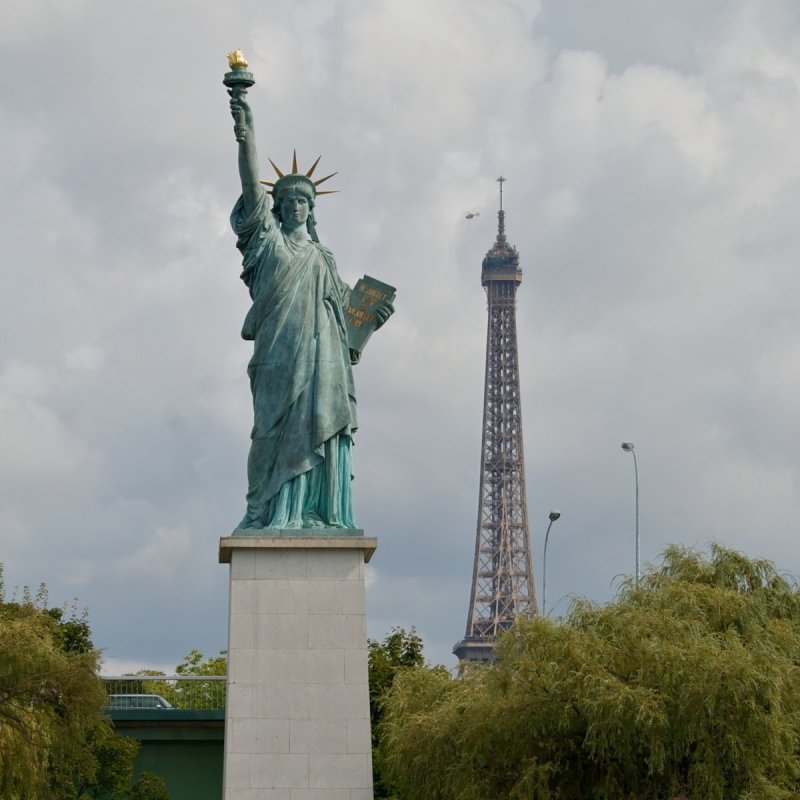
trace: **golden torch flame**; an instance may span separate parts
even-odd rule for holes
[[[227,56],[229,65],[231,69],[247,69],[248,63],[244,56],[244,52],[238,49],[228,53]]]

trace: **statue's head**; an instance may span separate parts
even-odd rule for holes
[[[313,228],[313,209],[317,195],[335,193],[331,191],[318,191],[316,187],[338,173],[333,173],[317,180],[313,180],[312,176],[320,160],[319,156],[304,174],[298,171],[296,150],[293,155],[292,170],[285,172],[280,170],[270,158],[269,160],[278,177],[276,181],[260,181],[268,187],[273,199],[273,214],[280,220],[280,204],[282,199],[293,192],[297,192],[305,196],[308,200],[310,213],[309,218]]]
[[[271,191],[273,202],[272,210],[278,221],[283,222],[281,215],[281,205],[283,200],[292,196],[300,196],[305,198],[308,203],[309,213],[313,210],[315,203],[316,191],[313,181],[305,175],[299,174],[286,174],[278,179],[274,184]]]
[[[308,213],[306,224],[308,232],[313,241],[318,242],[313,211],[316,197],[320,195],[334,193],[330,191],[318,191],[316,187],[338,173],[333,173],[317,180],[312,180],[312,176],[320,160],[319,156],[305,174],[300,173],[297,166],[296,150],[293,155],[293,159],[291,172],[283,173],[270,158],[269,160],[278,177],[275,182],[260,181],[268,187],[273,199],[272,212],[281,224],[285,223],[281,215],[281,201],[294,193],[307,199],[308,203]]]

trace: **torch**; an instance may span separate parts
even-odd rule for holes
[[[228,89],[230,96],[235,99],[244,98],[248,90],[255,82],[253,74],[246,69],[248,64],[241,49],[228,53],[228,62],[231,69],[224,76],[223,83]],[[235,137],[237,142],[245,142],[246,128],[244,118],[244,112],[240,111],[234,126]]]

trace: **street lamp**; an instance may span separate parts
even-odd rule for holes
[[[550,530],[554,522],[559,519],[561,515],[559,511],[553,509],[548,516],[550,521],[546,533],[544,546],[543,567],[543,586],[542,609],[542,616],[546,616],[546,565],[547,547]]]
[[[640,544],[639,521],[639,489],[638,466],[635,449],[633,442],[621,442],[621,449],[632,454],[634,462],[635,476],[635,546],[636,556],[635,583],[638,588],[640,573]]]

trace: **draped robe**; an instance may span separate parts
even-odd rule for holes
[[[241,196],[232,211],[231,221],[243,259],[242,279],[248,287],[253,303],[244,321],[242,337],[254,341],[254,352],[248,368],[254,407],[254,421],[248,465],[247,513],[238,528],[272,528],[355,527],[351,497],[351,437],[357,426],[354,389],[344,313],[351,290],[338,275],[333,255],[327,248],[310,241],[296,243],[283,234],[270,210],[268,195],[263,190],[256,207],[246,214]]]

